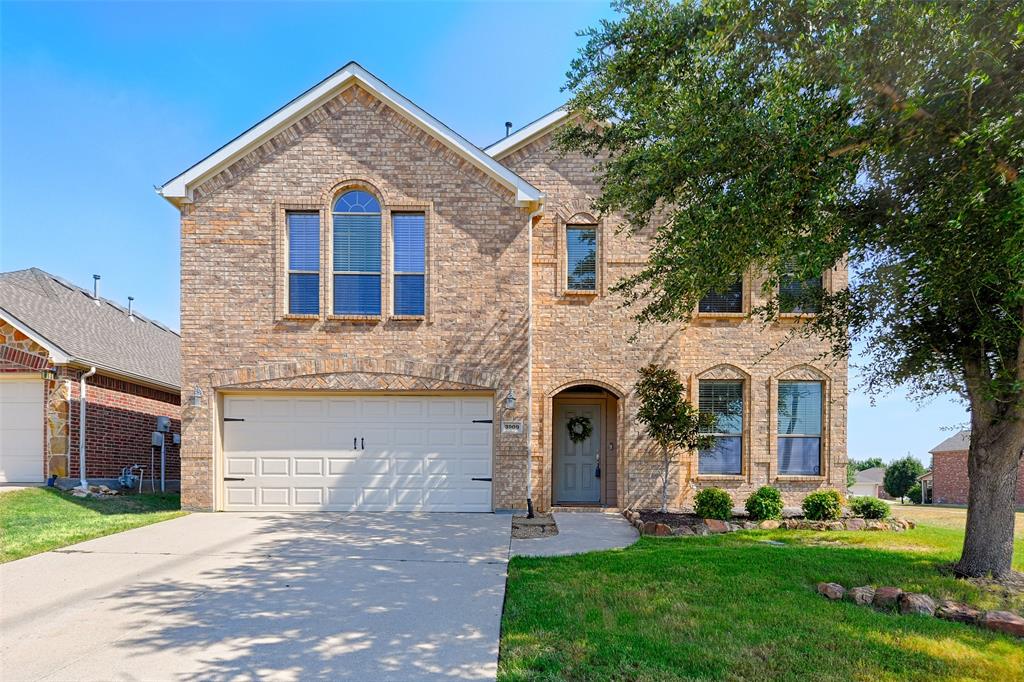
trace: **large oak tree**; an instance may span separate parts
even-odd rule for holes
[[[822,336],[835,357],[847,356],[854,342],[867,352],[866,388],[877,392],[908,384],[918,398],[954,391],[969,404],[972,433],[969,460],[970,489],[967,528],[959,573],[1006,575],[1012,561],[1014,493],[1024,438],[1024,187],[1019,179],[1024,157],[1024,6],[1019,2],[920,2],[913,0],[683,0],[631,0],[617,4],[619,16],[585,32],[587,41],[567,75],[574,124],[563,129],[562,144],[601,157],[599,211],[622,211],[632,231],[655,225],[653,248],[646,266],[617,284],[640,324],[686,320],[707,290],[728,288],[739,272],[769,273],[764,290],[770,301],[752,313],[770,321],[779,311],[778,283],[785,277],[808,279],[848,261],[852,285],[840,291],[805,290],[820,309],[794,332]]]

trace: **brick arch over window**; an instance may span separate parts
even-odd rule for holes
[[[713,380],[726,380],[731,379],[748,381],[752,375],[739,367],[728,363],[721,363],[701,372],[696,375],[696,379]]]
[[[828,382],[829,376],[820,370],[808,364],[801,364],[790,367],[775,375],[774,379],[781,380],[799,380]]]
[[[320,202],[326,207],[328,212],[332,211],[334,202],[341,194],[353,190],[362,190],[371,194],[379,201],[383,212],[389,202],[389,197],[379,186],[363,178],[354,177],[342,180],[327,187],[321,192]]]
[[[584,223],[591,223],[595,224],[599,221],[593,214],[590,200],[586,199],[575,199],[558,206],[555,210],[556,214],[566,223],[572,223],[578,221]]]
[[[373,388],[380,390],[382,382],[390,382],[383,388],[394,390],[418,390],[475,389],[498,390],[502,387],[502,380],[492,373],[449,365],[373,357],[341,357],[326,359],[276,363],[216,372],[211,376],[211,385],[216,389],[244,386],[248,388],[273,387],[301,388],[307,382],[310,388],[320,388],[326,390],[362,390]]]
[[[588,378],[583,378],[565,383],[550,391],[546,395],[547,398],[552,398],[565,390],[576,386],[585,385],[593,385],[604,389],[610,392],[617,398],[621,399],[626,396],[626,392],[620,387],[614,384],[600,380]]]

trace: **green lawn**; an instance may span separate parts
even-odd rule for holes
[[[921,617],[887,614],[846,603],[833,603],[814,593],[817,581],[835,581],[844,585],[887,584],[966,601],[987,608],[1008,608],[1024,613],[1024,601],[955,580],[940,571],[959,555],[963,532],[951,527],[921,526],[905,533],[760,531],[707,537],[643,538],[630,549],[554,559],[514,559],[510,565],[502,632],[499,680],[596,680],[767,679],[778,680],[1024,680],[1024,642],[965,625]],[[1024,539],[1016,543],[1015,568],[1024,571]],[[767,545],[766,540],[782,541],[786,546]]]
[[[0,563],[10,561],[53,549],[183,515],[177,494],[150,494],[119,496],[97,499],[75,498],[54,488],[31,488],[22,490],[0,493]]]

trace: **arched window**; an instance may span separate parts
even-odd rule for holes
[[[352,190],[339,195],[333,205],[333,314],[338,315],[361,315],[376,316],[381,314],[381,206],[374,196],[364,190]]]

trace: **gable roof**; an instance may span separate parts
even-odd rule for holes
[[[313,110],[328,101],[354,81],[408,117],[414,123],[485,173],[516,193],[517,202],[523,205],[539,205],[544,198],[542,192],[396,91],[354,61],[343,67],[199,162],[157,188],[158,193],[176,205],[191,201],[193,188]]]
[[[492,157],[498,158],[518,149],[540,137],[564,122],[569,116],[567,109],[563,106],[541,117],[485,148],[484,151]]]
[[[886,467],[873,467],[865,470],[858,471],[855,476],[855,484],[883,484]]]
[[[176,332],[134,312],[130,318],[126,309],[105,298],[94,299],[92,293],[37,268],[0,273],[0,316],[34,341],[48,350],[55,365],[73,363],[97,368],[176,391],[180,389],[180,337]]]
[[[968,451],[970,443],[970,430],[961,430],[960,432],[946,439],[929,451],[931,453],[956,452]]]

